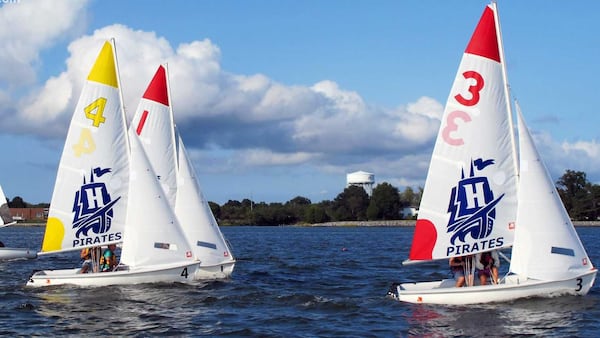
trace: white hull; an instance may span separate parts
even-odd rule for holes
[[[232,262],[228,262],[216,265],[210,266],[199,266],[194,276],[194,280],[208,280],[225,279],[229,278],[232,274],[235,265],[235,261],[230,261]]]
[[[199,263],[196,262],[191,264],[163,265],[150,268],[129,269],[126,267],[122,267],[112,272],[89,273],[79,274],[79,268],[72,269],[52,270],[36,271],[29,279],[26,286],[35,287],[41,287],[67,284],[81,286],[95,286],[118,285],[170,282],[189,283],[195,280]]]
[[[32,259],[37,258],[37,252],[28,249],[22,248],[14,248],[0,247],[0,260],[23,259]]]
[[[552,297],[564,295],[586,295],[594,283],[597,270],[594,269],[586,273],[566,280],[554,281],[543,281],[523,278],[516,275],[507,276],[501,284],[457,288],[453,279],[431,282],[407,283],[397,285],[396,290],[392,290],[392,296],[399,301],[414,303],[460,305],[510,301],[522,298],[539,297]]]

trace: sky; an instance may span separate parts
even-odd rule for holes
[[[0,136],[4,161],[0,168],[0,183],[9,199],[19,196],[29,203],[50,202],[67,129],[84,81],[105,39],[115,38],[125,110],[131,119],[146,87],[159,64],[168,63],[175,119],[193,162],[206,199],[218,203],[248,198],[256,202],[285,202],[299,195],[316,202],[333,199],[345,189],[346,174],[360,170],[374,173],[376,184],[388,182],[401,190],[423,186],[440,119],[463,52],[488,1],[380,0],[202,0],[198,1],[114,0],[1,0],[0,4],[0,59]],[[600,28],[600,1],[503,1],[498,2],[510,86],[523,111],[540,152],[555,181],[568,169],[585,172],[589,181],[600,185]]]

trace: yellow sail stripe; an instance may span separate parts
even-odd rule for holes
[[[98,82],[99,83],[118,88],[118,84],[116,70],[113,53],[112,46],[107,40],[103,46],[97,58],[95,63],[90,72],[87,79],[90,81]]]

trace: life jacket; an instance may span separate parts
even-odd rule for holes
[[[116,257],[115,252],[111,251],[109,252],[111,253],[107,258],[106,254],[110,251],[105,251],[101,256],[99,262],[101,272],[102,271],[110,271],[111,268],[116,265]]]

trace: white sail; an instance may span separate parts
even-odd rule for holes
[[[129,210],[121,256],[121,263],[130,267],[155,266],[186,261],[191,262],[193,258],[191,249],[175,215],[167,199],[163,190],[159,185],[152,167],[138,139],[130,134],[131,144],[131,170]]]
[[[0,227],[2,227],[10,225],[16,223],[12,218],[10,212],[7,199],[1,186],[0,187]]]
[[[126,135],[126,126],[121,101],[118,74],[113,50],[114,46],[110,42],[106,42],[94,64],[83,87],[69,127],[59,165],[45,233],[41,251],[45,253],[78,249],[89,246],[121,242],[126,218],[128,196],[129,166],[128,141]]]
[[[589,271],[594,268],[561,201],[560,197],[534,144],[518,105],[516,103],[518,120],[520,164],[519,203],[516,225],[518,229],[513,246],[510,271],[517,274],[540,280],[561,280],[571,278]]]
[[[208,203],[201,190],[192,164],[189,159],[181,137],[178,135],[178,161],[179,165],[178,172],[178,184],[175,212],[187,236],[191,242],[195,256],[202,261],[203,265],[215,265],[234,261],[233,257],[216,221]]]
[[[470,254],[510,246],[513,242],[516,213],[517,178],[514,157],[514,145],[511,137],[512,125],[509,109],[506,104],[506,88],[493,7],[486,8],[464,53],[447,102],[434,148],[421,202],[409,260],[430,260]]]
[[[177,135],[177,143],[175,143],[176,129],[174,125],[173,111],[170,97],[167,68],[161,65],[149,85],[141,101],[130,128],[130,136],[139,138],[151,164],[161,182],[162,186],[193,251],[194,257],[202,262],[202,266],[213,266],[224,263],[228,263],[234,260],[215,219],[197,181],[193,167],[190,162],[180,136]]]
[[[171,206],[175,206],[176,191],[177,187],[176,174],[176,156],[173,118],[169,106],[169,98],[167,90],[166,73],[165,67],[161,65],[159,67],[141,99],[131,124],[130,129],[134,129],[135,133],[132,137],[139,137],[152,166],[165,192]]]

